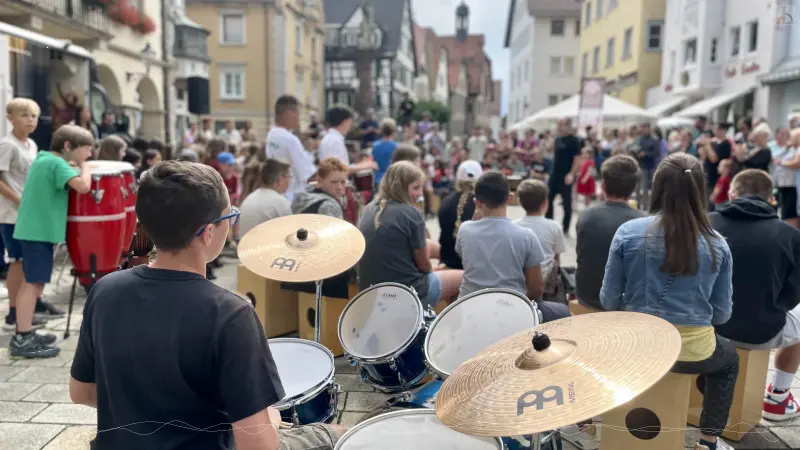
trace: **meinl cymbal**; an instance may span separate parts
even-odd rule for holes
[[[583,421],[608,411],[629,401],[645,391],[666,375],[677,359],[681,346],[681,339],[675,327],[662,319],[650,315],[630,312],[603,312],[570,317],[547,323],[504,339],[458,367],[444,383],[437,395],[435,404],[437,415],[444,424],[466,434],[497,437],[533,434],[555,429]]]
[[[299,214],[272,219],[253,228],[241,240],[238,246],[238,255],[242,263],[251,271],[265,278],[285,282],[308,282],[330,278],[351,268],[359,261],[365,249],[365,240],[360,230],[344,220],[328,216],[315,214]]]

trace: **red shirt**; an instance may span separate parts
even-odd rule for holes
[[[716,195],[711,199],[713,204],[720,204],[729,201],[729,191],[731,183],[731,177],[726,175],[719,178],[715,186]]]
[[[224,183],[228,191],[230,198],[232,204],[237,205],[238,199],[238,193],[239,177],[237,174],[233,174],[227,178],[223,177]]]

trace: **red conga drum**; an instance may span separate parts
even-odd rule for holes
[[[80,194],[73,190],[69,191],[66,238],[68,250],[73,266],[81,284],[85,286],[90,285],[99,278],[118,269],[126,231],[126,223],[125,202],[123,198],[123,189],[124,177],[118,163],[101,161],[89,161],[92,178],[90,193]]]
[[[123,240],[122,253],[126,258],[135,233],[137,222],[137,218],[135,210],[138,186],[135,176],[135,168],[132,164],[121,161],[119,162],[114,162],[115,167],[119,167],[123,177],[123,185],[122,190],[124,209],[126,215],[125,224],[125,235]]]
[[[374,188],[375,181],[374,172],[371,170],[362,170],[353,175],[352,181],[356,194],[362,205],[366,205],[371,200]]]

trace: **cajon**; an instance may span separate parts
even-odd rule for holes
[[[323,296],[321,301],[322,309],[320,320],[321,329],[320,338],[320,343],[331,351],[334,356],[342,356],[344,352],[339,340],[338,327],[339,319],[350,299],[331,298]],[[316,294],[299,292],[297,311],[299,321],[298,332],[300,339],[314,340],[315,334]],[[351,299],[358,294],[358,286],[350,283],[348,290]]]
[[[263,278],[247,269],[244,265],[240,264],[237,271],[237,291],[243,295],[251,301],[268,338],[294,333],[298,328],[298,293],[280,289],[280,282]]]
[[[691,386],[694,380],[694,375],[669,373],[647,391],[625,404],[602,415],[602,426],[600,434],[600,450],[642,449],[655,450],[667,450],[684,449],[685,443],[687,413]]]
[[[735,386],[733,401],[729,416],[728,425],[722,435],[727,439],[738,441],[759,424],[762,415],[763,401],[769,362],[770,350],[749,350],[739,348],[737,352],[739,356],[739,375]],[[696,381],[693,381],[688,416],[688,423],[695,426],[699,425],[700,414],[702,410],[703,394],[697,387]]]
[[[601,310],[590,307],[582,304],[577,300],[571,300],[568,305],[570,313],[574,316],[577,315],[587,314],[591,313],[602,312]]]

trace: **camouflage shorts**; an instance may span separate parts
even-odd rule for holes
[[[332,450],[340,437],[332,427],[322,424],[314,424],[296,428],[280,430],[280,450]]]

